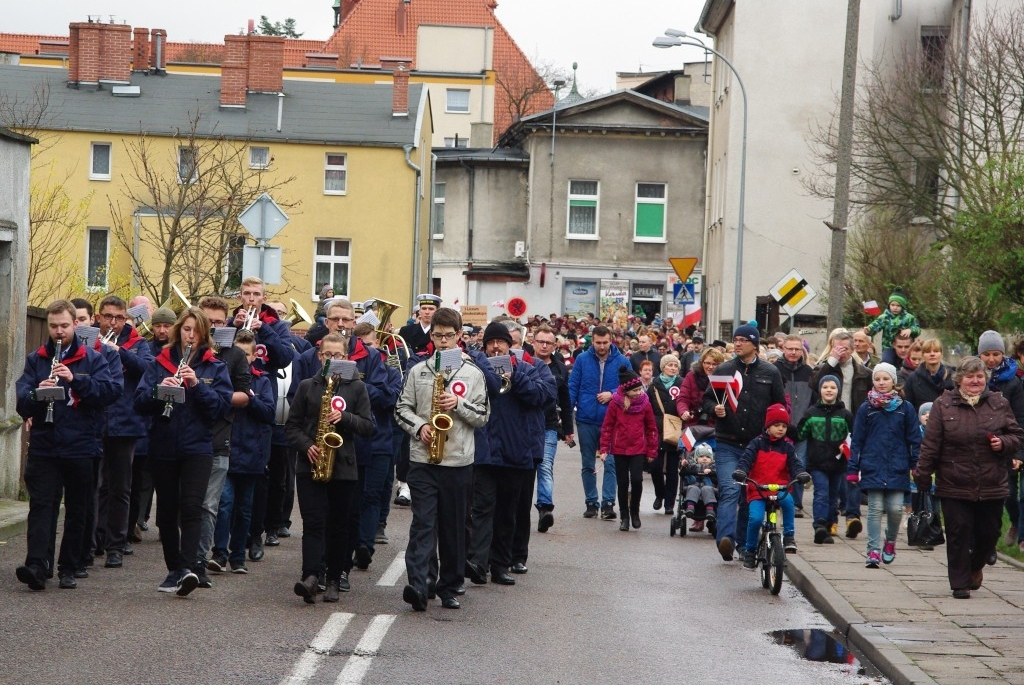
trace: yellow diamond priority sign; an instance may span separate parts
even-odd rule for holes
[[[772,296],[789,316],[794,316],[801,310],[816,296],[816,292],[794,268],[769,290]]]

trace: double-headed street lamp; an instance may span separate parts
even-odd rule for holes
[[[673,29],[666,29],[665,35],[656,38],[653,42],[654,47],[663,48],[682,46],[690,46],[702,49],[707,53],[712,53],[731,70],[737,81],[740,88],[743,102],[743,116],[738,217],[736,261],[736,274],[733,325],[734,332],[741,324],[741,304],[743,253],[744,214],[745,204],[745,185],[748,111],[746,90],[740,75],[732,64],[720,53],[693,36],[688,36],[685,32]]]

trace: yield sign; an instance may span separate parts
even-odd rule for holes
[[[678,257],[676,258],[669,258],[670,263],[680,280],[685,283],[688,280],[694,269],[698,260],[698,257]]]

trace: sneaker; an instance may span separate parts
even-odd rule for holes
[[[684,514],[686,518],[691,519],[695,518],[695,507],[691,504],[687,504]]]
[[[140,530],[144,532],[149,532],[150,528],[147,521],[142,521],[137,524]]]
[[[868,553],[865,565],[867,568],[878,569],[881,562],[881,556],[878,550],[873,550]]]
[[[705,513],[705,517],[708,522],[716,521],[716,512],[713,506],[708,506]]]
[[[342,571],[339,578],[338,583],[338,587],[341,592],[347,592],[351,591],[351,586],[349,580],[349,573]]]
[[[198,568],[193,571],[196,575],[198,579],[198,588],[205,589],[211,589],[213,585],[211,580],[204,570]]]
[[[832,523],[829,527],[829,535],[833,536],[837,536],[838,534],[838,524],[836,523]]]
[[[822,526],[816,526],[814,529],[814,544],[824,544],[825,538],[828,537],[828,531],[826,527]]]
[[[723,537],[717,544],[718,549],[724,561],[732,561],[735,548],[733,540],[727,537]]]
[[[231,572],[235,574],[247,574],[248,570],[244,562],[244,561],[235,562],[233,560],[230,565]]]
[[[354,556],[354,562],[357,568],[361,570],[367,570],[372,560],[372,556],[369,548],[364,545],[360,545],[355,549]]]
[[[784,536],[783,542],[784,546],[785,553],[797,553],[797,545],[794,536]]]
[[[158,592],[170,593],[175,592],[178,588],[178,584],[180,577],[180,572],[176,571],[172,571],[167,576],[163,582],[158,587]]]
[[[220,573],[228,570],[228,560],[225,554],[214,554],[206,564],[208,570]]]
[[[598,508],[596,504],[591,504],[586,504],[586,509],[583,515],[584,518],[588,518],[590,519],[597,518],[598,514]]]
[[[375,544],[382,545],[389,544],[389,541],[385,531],[385,526],[381,525],[378,525],[375,536]]]
[[[883,547],[881,558],[883,563],[888,564],[892,563],[894,560],[896,555],[895,546],[895,541],[886,540]]]
[[[180,597],[185,597],[198,587],[199,583],[198,576],[192,572],[187,570],[181,572],[180,579],[177,584],[175,590],[176,595]]]
[[[743,556],[743,568],[749,570],[756,570],[757,564],[756,555],[754,551],[750,550],[745,550]]]
[[[411,506],[411,495],[409,487],[406,483],[399,483],[398,493],[394,500],[394,504],[400,506]]]
[[[602,507],[600,516],[601,520],[610,520],[612,521],[617,519],[616,513],[613,506],[609,505],[606,505]]]
[[[862,530],[863,528],[862,524],[859,518],[848,518],[846,524],[846,531],[845,536],[850,539],[855,539]]]

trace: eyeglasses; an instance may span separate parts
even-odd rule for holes
[[[340,322],[349,323],[354,322],[356,318],[350,317],[328,317],[327,320],[336,323]]]
[[[119,323],[125,322],[127,319],[127,317],[123,315],[116,315],[107,313],[109,314],[100,314],[101,318],[107,321],[115,321]]]
[[[435,332],[430,334],[433,339],[438,340],[447,340],[449,341],[455,339],[458,334],[454,332],[444,333],[437,333]]]
[[[288,312],[283,310],[275,310],[275,311],[279,317],[279,318],[283,318],[287,316]]]
[[[347,356],[343,353],[340,352],[332,354],[321,353],[322,359],[339,360],[344,360]]]
[[[556,341],[552,340],[549,340],[551,341],[545,340],[535,339],[534,342],[535,345],[554,345]]]
[[[212,328],[218,328],[226,326],[226,320],[222,319],[210,319],[210,323]]]

